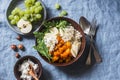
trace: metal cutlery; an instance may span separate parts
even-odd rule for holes
[[[93,20],[92,24],[84,17],[82,16],[80,19],[79,23],[80,23],[82,29],[86,35],[90,37],[90,47],[88,55],[86,62],[86,65],[91,65],[91,48],[93,48],[94,52],[93,51],[95,58],[96,62],[99,63],[102,61],[101,57],[98,52],[96,48],[95,48],[93,36],[94,38],[96,31],[96,25],[95,27],[96,23],[96,20]]]
[[[82,29],[86,35],[90,36],[90,27],[91,25],[89,21],[88,21],[83,17],[81,17],[79,21],[79,23]],[[90,65],[91,63],[91,45],[90,43],[90,47],[88,55],[86,62],[86,65]]]
[[[92,25],[90,29],[91,38],[90,36],[91,40],[91,45],[94,51],[93,54],[94,52],[95,59],[97,63],[103,62],[102,61],[102,59],[98,52],[98,51],[94,43],[94,39],[93,39],[96,33],[96,27],[97,29],[96,25],[96,21],[95,17],[92,21],[91,25]]]

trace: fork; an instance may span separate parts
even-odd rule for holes
[[[96,25],[97,23],[95,17],[92,21],[91,25],[92,25],[90,29],[91,35],[90,40],[91,38],[91,45],[94,51],[93,54],[94,52],[94,56],[97,63],[103,62],[102,61],[102,59],[98,52],[98,51],[94,43],[94,39],[93,39],[96,33],[96,29],[97,29]]]
[[[91,55],[92,51],[91,53],[92,45],[91,43],[93,42],[93,37],[95,36],[96,26],[95,28],[96,21],[94,17],[92,21],[90,24],[90,26],[91,24],[89,33],[90,43],[90,47],[87,59],[86,60],[86,65],[91,65]],[[94,29],[95,29],[94,31],[92,26],[94,25]],[[91,31],[92,31],[92,32],[91,33]]]

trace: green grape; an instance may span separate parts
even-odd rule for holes
[[[27,4],[31,3],[31,0],[25,0],[24,3]]]
[[[27,20],[29,19],[25,16],[23,16],[22,19]]]
[[[38,6],[40,7],[37,7],[39,11],[42,11],[42,6]]]
[[[25,12],[25,14],[30,14],[30,10],[28,9],[26,9]]]
[[[55,5],[55,7],[58,11],[61,7],[57,2]]]
[[[59,16],[66,16],[68,14],[64,9],[60,14]]]
[[[24,15],[24,11],[21,10],[19,13],[20,16],[22,17]]]
[[[30,13],[34,13],[34,11],[35,7],[30,7]]]
[[[40,12],[38,8],[35,8],[34,12],[37,14]]]
[[[27,19],[30,18],[30,14],[24,14],[25,17],[27,17]]]
[[[25,4],[30,2],[30,0],[25,0],[24,2]]]
[[[13,25],[17,24],[16,23],[16,22],[13,18],[13,21],[12,19],[10,23]]]
[[[16,14],[16,11],[14,10],[12,10],[11,14],[14,15]]]
[[[14,15],[19,14],[21,11],[21,9],[17,7],[16,8],[12,10],[11,14]]]
[[[32,0],[25,0],[25,6],[28,8],[32,6],[34,4]]]
[[[41,4],[38,0],[36,3],[35,1],[35,6],[40,6]]]
[[[21,9],[17,7],[14,9],[16,12],[17,13],[21,11]]]
[[[67,15],[67,13],[64,9],[61,13],[61,14],[66,15]]]
[[[42,6],[38,6],[40,7],[35,8],[34,12],[37,14],[41,12],[42,10]]]
[[[36,7],[36,6],[32,6],[34,10]]]
[[[19,16],[15,15],[14,18],[15,21],[19,21],[20,17],[19,19]]]
[[[42,17],[41,14],[36,14],[36,16],[34,16],[38,19],[40,19]]]
[[[36,0],[32,0],[30,1],[34,4]]]
[[[11,20],[15,17],[13,15],[9,15],[8,19]]]

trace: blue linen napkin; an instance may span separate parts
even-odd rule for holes
[[[68,16],[67,17],[71,18],[77,22],[79,22],[80,15],[81,16],[85,16],[90,22],[95,16],[97,20],[98,25],[99,23],[99,28],[97,32],[96,39],[96,44],[101,55],[103,60],[103,62],[99,64],[96,64],[88,68],[89,67],[84,67],[79,64],[79,62],[74,65],[69,66],[71,67],[66,67],[62,68],[56,67],[49,64],[42,60],[34,49],[32,48],[34,44],[34,38],[26,37],[25,36],[22,42],[21,40],[21,42],[15,39],[17,35],[17,34],[10,29],[6,23],[5,18],[5,16],[6,4],[7,6],[10,0],[0,0],[0,80],[15,80],[15,77],[13,71],[14,65],[17,60],[14,55],[15,55],[15,52],[10,49],[10,45],[12,44],[16,44],[17,45],[21,43],[25,45],[26,49],[26,51],[23,51],[19,50],[19,52],[21,56],[28,55],[32,55],[38,58],[41,62],[43,66],[43,73],[45,80],[120,80],[120,54],[120,0],[42,0],[44,3],[46,7],[49,18],[52,17],[58,16],[61,11],[61,10],[57,11],[54,6],[56,2],[57,3],[58,3],[62,6],[62,10],[65,10],[68,12]]]

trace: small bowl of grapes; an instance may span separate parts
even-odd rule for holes
[[[41,0],[11,0],[11,1],[8,6],[6,10],[6,20],[10,28],[17,33],[23,35],[33,34],[33,32],[38,31],[41,25],[44,21],[46,18],[46,10],[44,4]]]

